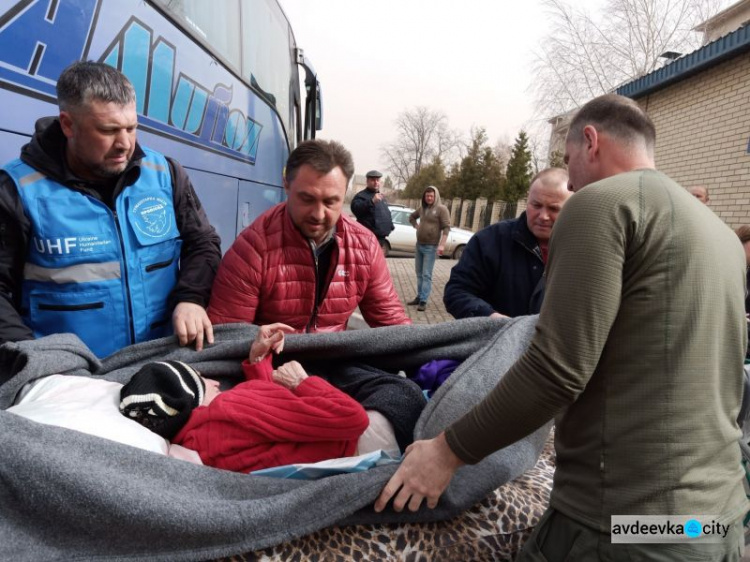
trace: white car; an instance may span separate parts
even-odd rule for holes
[[[413,209],[397,205],[389,205],[392,219],[395,229],[387,236],[386,256],[391,250],[416,254],[416,229],[409,223],[409,216],[415,211]],[[445,245],[444,256],[459,259],[467,243],[474,233],[468,230],[452,227]]]

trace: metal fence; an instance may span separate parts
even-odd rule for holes
[[[455,201],[452,199],[444,199],[440,201],[448,208],[449,214],[453,215],[453,205],[457,206],[454,226],[460,226],[469,230],[473,229],[475,213],[479,213],[478,224],[478,229],[481,229],[492,224],[493,215],[497,217],[496,221],[500,221],[515,218],[518,212],[519,203],[511,203],[503,201],[488,202],[480,211],[478,202],[474,200],[467,200]],[[412,208],[417,208],[420,202],[419,200],[407,200],[401,199],[393,202]],[[461,220],[465,210],[465,220],[462,224]]]
[[[516,215],[518,204],[517,202],[503,202],[504,205],[501,213],[500,214],[499,220],[514,219]]]
[[[474,222],[474,217],[475,211],[477,207],[476,201],[472,200],[470,201],[464,201],[463,204],[467,206],[466,219],[464,225],[465,228],[471,230]]]
[[[491,222],[493,205],[492,203],[487,203],[489,204],[485,205],[481,211],[479,221],[478,229],[482,229],[490,225]]]

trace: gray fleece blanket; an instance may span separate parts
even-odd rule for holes
[[[195,465],[71,430],[40,424],[5,411],[25,383],[54,373],[103,378],[125,383],[144,362],[167,358],[190,362],[206,375],[242,379],[240,365],[258,328],[248,325],[217,326],[215,344],[200,352],[179,348],[171,338],[135,345],[100,361],[73,335],[60,335],[0,346],[0,427],[0,560],[208,560],[268,547],[334,524],[389,523],[438,520],[453,517],[483,498],[494,489],[533,466],[542,449],[549,426],[478,463],[460,469],[436,509],[399,514],[389,509],[377,515],[371,506],[395,469],[393,465],[311,481],[283,480],[241,474]],[[370,363],[387,370],[412,369],[432,359],[451,358],[464,361],[428,404],[416,426],[415,439],[433,437],[482,398],[526,347],[534,330],[535,316],[511,320],[470,319],[429,326],[402,326],[329,334],[288,336],[284,358],[303,360],[324,357]]]

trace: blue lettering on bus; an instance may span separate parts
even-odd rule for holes
[[[164,72],[153,72],[151,78],[148,95],[148,114],[155,119],[162,122],[168,122],[169,116],[171,84],[171,80],[170,73]],[[176,50],[170,45],[161,39],[158,39],[154,45],[152,53],[152,64],[154,68],[174,68],[175,64],[175,56]]]
[[[99,59],[121,70],[132,82],[136,91],[137,112],[146,118],[143,123],[177,139],[198,144],[232,157],[255,164],[262,125],[247,116],[240,110],[229,106],[233,98],[233,87],[221,84],[208,88],[176,69],[177,48],[161,36],[154,38],[153,30],[132,16]],[[55,80],[70,61],[85,58],[87,49],[101,0],[22,0],[0,17],[0,63],[0,80],[52,101],[55,96]]]
[[[7,13],[0,16],[0,60],[16,70],[0,65],[0,80],[8,80],[37,92],[55,95],[55,83],[62,70],[73,60],[82,58],[99,0],[78,0],[74,2],[24,1],[17,2]],[[88,15],[82,18],[81,13]]]
[[[208,99],[207,109],[202,124],[199,136],[206,141],[221,142],[216,136],[225,129],[226,122],[226,116],[228,113],[228,100],[231,100],[232,94],[231,89],[221,85],[217,85]]]

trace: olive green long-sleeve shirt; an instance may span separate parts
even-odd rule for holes
[[[550,506],[589,526],[609,532],[611,515],[670,514],[717,515],[721,522],[733,522],[747,510],[737,441],[741,434],[736,424],[742,393],[742,369],[746,340],[746,321],[744,316],[745,256],[736,235],[706,207],[668,177],[654,170],[641,170],[618,175],[587,186],[568,201],[556,223],[551,242],[546,296],[531,346],[484,401],[445,432],[450,448],[465,462],[475,462],[495,450],[507,446],[555,417],[557,464]]]

